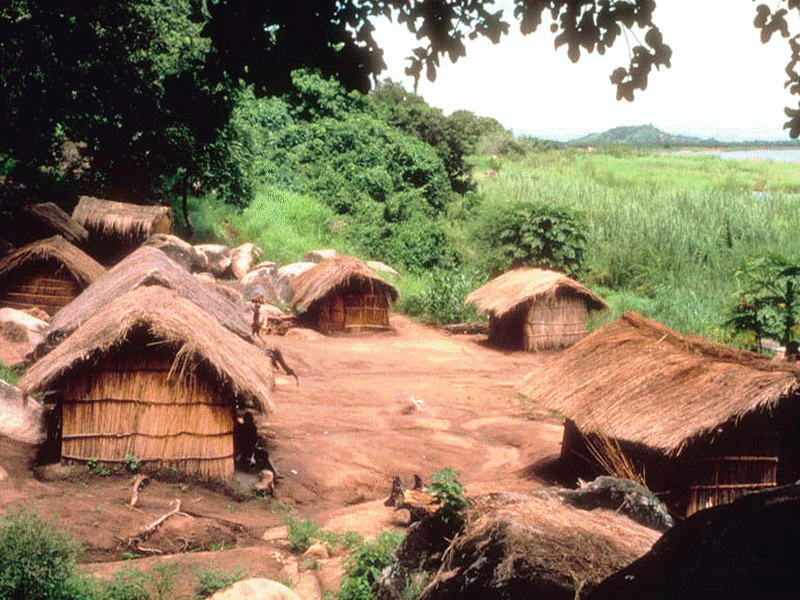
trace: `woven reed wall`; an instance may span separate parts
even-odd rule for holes
[[[329,333],[367,329],[381,329],[389,327],[389,305],[385,295],[365,292],[343,293],[338,292],[330,294],[320,301],[316,309],[316,328],[323,333]]]
[[[586,326],[587,308],[584,300],[573,296],[556,297],[551,301],[532,302],[524,324],[524,341],[526,350],[531,351],[566,348],[583,338],[586,334]]]
[[[51,316],[81,293],[82,288],[68,269],[56,260],[49,259],[38,261],[32,261],[19,268],[15,269],[5,277],[0,292],[0,305],[22,310],[35,307],[42,309]]]
[[[133,455],[151,467],[173,467],[187,473],[208,478],[228,479],[234,472],[232,410],[216,392],[214,382],[197,375],[187,384],[181,384],[167,377],[171,361],[163,353],[146,351],[136,355],[132,354],[106,358],[93,368],[66,379],[62,391],[62,460],[83,462],[91,459],[111,463],[122,463],[126,454]]]
[[[688,487],[686,516],[705,508],[731,502],[746,493],[776,486],[779,458],[780,434],[766,431],[744,433],[712,447],[707,457],[698,461],[692,481]]]

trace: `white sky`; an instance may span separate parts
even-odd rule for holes
[[[547,11],[543,25],[533,35],[521,36],[518,23],[509,18],[511,33],[494,46],[487,39],[468,43],[466,56],[453,65],[445,57],[433,85],[422,77],[418,91],[430,105],[441,107],[447,114],[460,108],[495,118],[516,133],[563,141],[618,126],[651,124],[669,133],[728,141],[759,140],[789,140],[788,132],[781,127],[786,120],[782,108],[798,104],[784,89],[784,68],[790,57],[786,41],[777,33],[768,45],[760,44],[759,33],[752,25],[757,3],[747,0],[659,0],[654,19],[673,52],[670,69],[651,73],[647,91],[637,92],[635,102],[616,101],[616,89],[608,79],[615,67],[628,65],[628,51],[623,38],[604,56],[584,54],[576,65],[567,58],[565,46],[554,52]],[[404,76],[405,58],[418,43],[402,26],[379,20],[375,37],[383,47],[388,68],[381,76],[403,82],[408,89],[413,89],[413,80]]]

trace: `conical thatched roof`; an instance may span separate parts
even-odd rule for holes
[[[98,279],[74,300],[56,313],[52,318],[46,332],[45,348],[40,348],[36,353],[40,355],[73,331],[114,299],[138,287],[156,285],[174,290],[178,295],[191,301],[213,316],[226,328],[244,339],[250,339],[250,329],[244,319],[242,308],[218,291],[213,283],[207,283],[197,279],[161,251],[153,247],[143,246],[133,252]]]
[[[88,231],[57,205],[51,202],[32,204],[26,208],[27,212],[33,216],[40,224],[62,236],[70,242],[74,244],[80,244],[86,242],[88,238]]]
[[[157,233],[158,225],[170,217],[170,208],[165,206],[146,206],[101,199],[87,196],[82,196],[73,211],[72,218],[90,231],[103,236],[128,237],[138,238],[144,240],[152,234]]]
[[[43,393],[55,387],[76,368],[92,363],[101,355],[124,343],[132,332],[146,328],[157,340],[176,345],[178,349],[172,367],[172,376],[181,381],[194,377],[198,365],[210,366],[214,376],[246,405],[257,406],[263,413],[274,410],[270,397],[273,381],[273,372],[269,358],[261,350],[225,329],[216,318],[174,291],[158,286],[149,286],[136,289],[110,301],[60,345],[33,365],[18,383],[18,387],[26,394]]]
[[[464,303],[473,303],[479,310],[492,313],[499,318],[524,302],[551,299],[563,294],[576,295],[585,299],[588,309],[593,310],[602,310],[610,308],[607,303],[584,286],[561,273],[537,268],[522,267],[510,271],[494,279],[468,295]]]
[[[399,293],[396,287],[379,277],[360,260],[351,256],[341,255],[322,262],[295,276],[291,282],[292,296],[291,305],[296,309],[302,312],[306,310],[314,303],[340,287],[348,285],[352,280],[360,280],[372,286],[375,291],[385,294],[390,305],[399,299]]]
[[[70,243],[61,236],[57,235],[52,237],[34,242],[23,247],[0,259],[0,287],[4,277],[16,269],[34,261],[53,259],[62,264],[72,275],[80,285],[87,286],[100,277],[106,272],[105,268],[81,250]]]
[[[738,350],[700,338],[681,335],[655,321],[627,312],[623,317],[605,325],[527,376],[518,391],[547,408],[562,414],[584,432],[601,433],[609,437],[640,444],[666,454],[676,454],[697,439],[713,431],[717,426],[739,418],[756,409],[772,409],[782,399],[798,391],[800,371],[796,363],[771,360],[758,354]]]

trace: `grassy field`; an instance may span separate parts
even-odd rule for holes
[[[510,203],[532,199],[573,207],[583,214],[588,225],[589,248],[584,281],[606,297],[614,308],[614,317],[626,310],[637,310],[676,329],[720,339],[727,337],[720,328],[725,308],[737,291],[736,273],[751,256],[775,251],[796,261],[800,258],[800,169],[796,164],[767,161],[731,161],[711,156],[654,152],[601,152],[557,151],[499,165],[496,176],[480,178],[485,210],[498,203]]]

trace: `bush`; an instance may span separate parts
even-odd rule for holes
[[[149,600],[150,596],[149,587],[151,584],[152,577],[139,569],[128,570],[126,569],[113,574],[112,580],[103,584],[97,594],[98,600]]]
[[[458,479],[461,473],[451,468],[445,468],[431,475],[431,484],[427,487],[441,505],[437,512],[445,524],[456,523],[463,523],[464,519],[462,513],[463,509],[467,507],[468,503],[463,486]]]
[[[312,544],[314,540],[319,540],[321,535],[321,526],[309,518],[296,519],[291,516],[287,521],[287,537],[293,550],[301,553],[308,549]]]
[[[480,316],[475,306],[464,304],[464,300],[469,293],[484,283],[483,278],[478,272],[458,269],[436,269],[420,279],[425,283],[420,287],[404,296],[398,310],[406,313],[440,325],[478,320]]]
[[[581,274],[587,242],[586,227],[579,213],[567,207],[557,207],[537,202],[522,201],[503,205],[490,205],[485,208],[476,236],[485,244],[487,268],[491,273],[501,273],[513,268],[523,266],[534,266],[562,271],[572,276]]]
[[[52,524],[42,520],[34,512],[20,511],[5,516],[0,527],[0,599],[52,600],[87,599],[91,597],[89,584],[74,572],[79,547],[66,533],[55,528]]]
[[[219,569],[213,569],[204,571],[198,573],[198,579],[195,588],[196,597],[201,599],[206,598],[218,591],[228,587],[245,578],[247,574],[240,569],[236,569],[233,573],[226,573]]]
[[[367,542],[353,552],[348,559],[345,566],[345,574],[338,595],[339,600],[371,600],[373,596],[370,591],[372,586],[378,579],[383,569],[391,563],[393,553],[404,537],[402,533],[384,531],[378,535],[374,541]]]

